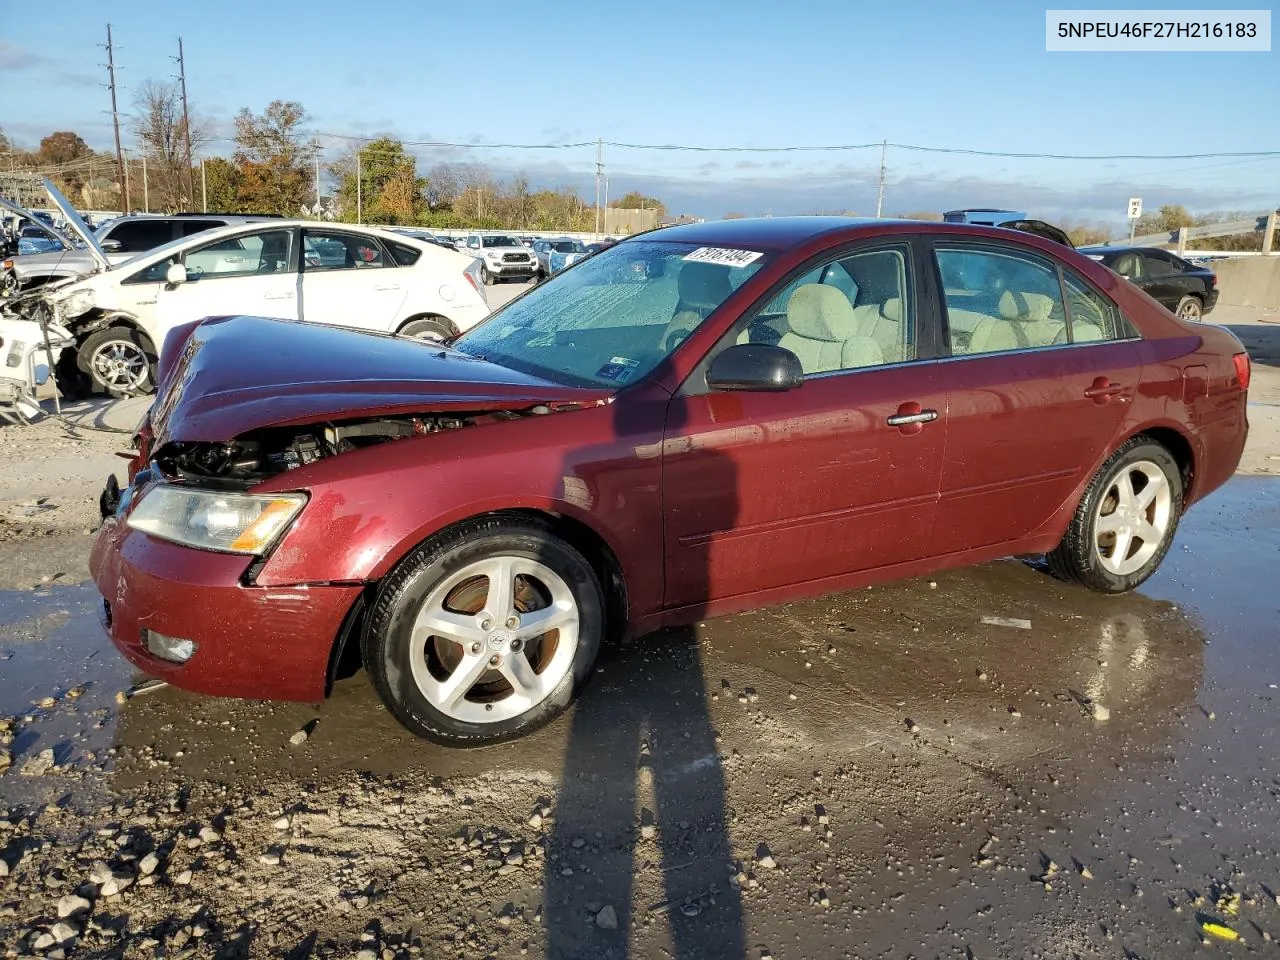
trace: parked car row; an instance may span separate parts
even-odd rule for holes
[[[15,315],[44,313],[65,326],[75,337],[75,348],[62,350],[58,371],[59,387],[69,394],[88,389],[119,395],[152,392],[156,382],[156,364],[167,334],[179,325],[211,315],[245,314],[352,327],[439,341],[453,337],[480,322],[488,313],[479,262],[440,245],[389,230],[267,217],[228,217],[225,227],[192,217],[121,218],[105,226],[102,238],[89,229],[52,184],[45,185],[84,246],[67,254],[86,257],[89,267],[70,277],[49,276],[5,301],[5,309]],[[119,247],[160,238],[160,230],[169,240],[135,255],[124,249],[105,250],[103,241]],[[132,228],[144,220],[149,234],[139,234]],[[6,266],[20,271],[23,257]]]

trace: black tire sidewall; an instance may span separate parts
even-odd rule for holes
[[[423,339],[428,339],[423,337],[420,331],[430,330],[438,334],[441,340],[448,339],[452,334],[448,327],[447,321],[435,318],[428,317],[411,321],[405,325],[400,332],[403,335]]]
[[[93,353],[105,343],[114,340],[123,340],[131,343],[141,351],[147,362],[147,380],[131,392],[138,394],[152,393],[155,388],[156,364],[157,360],[153,346],[145,335],[131,327],[113,326],[92,332],[78,345],[76,353],[78,367],[90,380],[92,389],[97,392],[109,394],[117,394],[123,392],[98,380],[94,372],[91,361]]]
[[[1073,526],[1082,536],[1073,536],[1071,561],[1076,565],[1079,577],[1087,586],[1110,593],[1123,593],[1134,589],[1151,576],[1164,560],[1175,536],[1183,506],[1183,478],[1178,465],[1166,448],[1153,441],[1143,439],[1125,445],[1107,462],[1091,484],[1077,511],[1077,521]],[[1158,550],[1141,569],[1125,577],[1114,574],[1103,567],[1095,546],[1098,502],[1121,471],[1140,461],[1148,461],[1156,464],[1164,473],[1173,497],[1169,527]]]
[[[485,746],[522,736],[550,721],[567,708],[592,671],[605,629],[604,601],[599,581],[589,563],[573,548],[545,530],[515,522],[487,523],[487,529],[425,545],[414,552],[387,578],[375,602],[365,640],[364,659],[375,688],[393,716],[418,737],[451,746]],[[546,564],[566,582],[573,594],[579,611],[579,637],[572,668],[549,696],[524,714],[490,724],[473,724],[457,720],[434,707],[420,691],[409,667],[411,629],[421,605],[440,581],[473,562],[497,555],[520,556]]]

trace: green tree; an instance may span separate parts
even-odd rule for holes
[[[416,159],[406,152],[401,141],[383,135],[345,156],[329,166],[330,173],[339,181],[338,196],[342,220],[354,223],[359,216],[367,221],[399,224],[415,222],[422,211],[427,180],[417,176]]]
[[[209,210],[227,213],[234,213],[240,211],[239,198],[242,177],[239,169],[228,159],[221,157],[213,157],[205,161],[203,171],[203,190]]]
[[[664,203],[656,198],[647,196],[637,191],[630,191],[620,198],[609,203],[609,207],[624,209],[637,209],[656,210],[659,220],[666,215],[667,209]]]
[[[275,100],[260,114],[254,114],[247,108],[242,109],[235,118],[237,148],[233,157],[241,175],[237,197],[242,209],[252,212],[272,212],[295,217],[314,192],[313,163],[319,151],[318,142],[305,137],[302,128],[308,118],[305,110],[299,102]]]

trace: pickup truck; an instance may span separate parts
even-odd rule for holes
[[[523,245],[516,236],[496,233],[476,233],[468,236],[464,245],[459,247],[459,252],[468,253],[481,261],[481,277],[487,286],[510,276],[526,280],[535,274],[538,264],[533,252]]]

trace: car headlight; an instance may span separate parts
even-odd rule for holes
[[[129,527],[169,541],[201,549],[235,554],[262,555],[290,525],[308,501],[301,493],[258,495],[191,489],[168,485],[158,485],[150,489],[134,507],[127,521]]]
[[[62,314],[69,317],[76,317],[92,309],[95,303],[95,296],[92,288],[83,288],[71,292],[61,299],[60,306]]]
[[[500,258],[500,253],[496,251],[489,250],[484,251],[484,256],[491,259],[495,259],[495,260]]]

